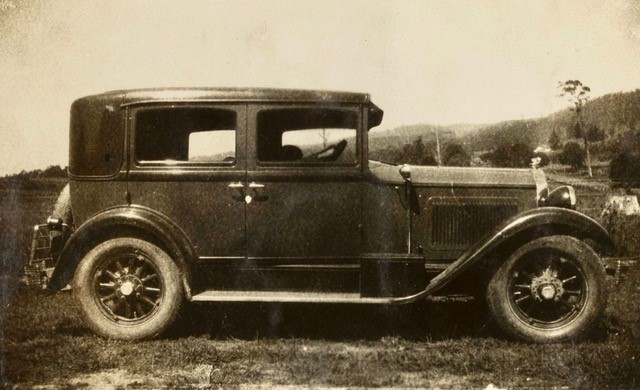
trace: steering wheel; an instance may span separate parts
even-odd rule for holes
[[[347,140],[343,140],[335,144],[330,145],[318,152],[312,155],[318,156],[318,160],[323,161],[332,162],[337,160],[344,151],[347,145]],[[324,155],[322,154],[330,150],[331,150],[331,154]]]

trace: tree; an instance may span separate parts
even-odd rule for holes
[[[437,165],[437,162],[432,153],[429,149],[424,143],[422,137],[418,137],[414,142],[412,146],[414,150],[413,151],[414,161],[419,165]]]
[[[501,145],[496,149],[486,153],[481,154],[480,157],[481,160],[495,167],[503,167],[507,166],[506,163],[506,158],[507,150],[507,146]]]
[[[445,146],[443,155],[442,159],[442,163],[446,166],[470,166],[471,158],[469,154],[463,146],[459,143],[451,142]]]
[[[590,125],[587,131],[587,136],[589,140],[595,142],[599,141],[603,141],[605,139],[605,135],[603,131],[596,125]]]
[[[440,130],[440,126],[437,126],[436,129],[435,133],[436,143],[436,151],[437,165],[440,166],[442,165],[442,160],[440,146],[440,138],[439,134]]]
[[[558,88],[561,90],[560,97],[566,97],[572,106],[570,109],[576,113],[576,136],[583,139],[584,143],[584,151],[586,158],[586,162],[589,177],[593,177],[590,158],[589,147],[589,139],[588,132],[586,131],[583,119],[583,107],[589,99],[590,89],[588,86],[584,85],[578,80],[568,80],[563,83],[559,81]]]
[[[433,155],[430,151],[428,146],[423,141],[422,137],[417,137],[412,143],[403,145],[402,148],[385,150],[382,154],[393,162],[398,163],[403,163],[417,165],[437,165],[437,162]]]
[[[611,160],[609,177],[615,185],[619,185],[626,189],[627,194],[630,194],[630,189],[633,187],[638,187],[640,184],[640,157],[637,155],[624,151],[623,151]]]
[[[524,168],[529,167],[534,154],[530,147],[528,145],[521,143],[516,143],[511,146],[510,151],[510,159],[512,162],[511,166],[515,167]]]
[[[323,147],[327,147],[328,145],[329,132],[328,132],[326,128],[322,128],[320,135],[321,138],[323,143]]]
[[[540,158],[540,161],[538,166],[541,168],[549,165],[550,163],[550,158],[546,153],[542,152],[537,152],[532,156],[535,158]]]
[[[575,142],[567,142],[559,156],[559,162],[564,165],[569,165],[575,172],[580,168],[584,167],[585,163],[585,151],[581,148],[579,144]]]
[[[562,142],[555,129],[554,129],[551,134],[549,140],[549,144],[552,150],[559,150],[562,146]]]
[[[482,160],[490,162],[492,166],[501,167],[507,167],[522,168],[529,167],[531,163],[531,159],[534,155],[530,147],[523,143],[519,142],[509,145],[503,144],[491,152],[483,154],[481,157]]]
[[[48,167],[38,176],[45,178],[66,178],[67,174],[66,169],[61,168],[59,165],[52,165]]]

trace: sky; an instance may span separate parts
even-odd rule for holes
[[[73,100],[84,95],[129,88],[182,86],[299,88],[370,92],[375,103],[386,111],[382,129],[411,124],[493,123],[504,120],[539,117],[567,107],[566,102],[558,97],[557,82],[576,78],[592,88],[592,97],[640,88],[640,4],[637,0],[443,1],[275,1],[188,1],[0,0],[0,175],[55,165],[67,165],[69,108]]]

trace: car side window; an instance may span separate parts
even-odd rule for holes
[[[235,163],[236,149],[236,129],[237,115],[235,111],[217,108],[197,107],[162,107],[142,110],[136,113],[135,128],[135,157],[137,162],[146,163],[158,163],[195,164],[200,163],[231,164]]]
[[[334,108],[323,108],[314,107],[308,108],[267,109],[259,112],[257,118],[257,152],[259,161],[267,163],[314,165],[319,164],[352,165],[357,163],[356,146],[356,131],[358,124],[358,116],[356,111]]]

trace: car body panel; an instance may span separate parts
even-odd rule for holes
[[[193,244],[198,257],[213,260],[217,258],[232,257],[241,258],[245,257],[245,227],[246,205],[242,191],[233,185],[245,182],[246,118],[246,106],[241,104],[190,104],[182,107],[203,107],[209,109],[220,109],[233,111],[237,114],[235,155],[236,161],[230,164],[218,163],[186,163],[171,162],[166,164],[136,161],[134,153],[129,153],[128,190],[132,204],[140,205],[157,211],[168,217],[184,230]],[[132,119],[130,128],[134,129],[137,110],[133,108],[130,115]],[[130,145],[134,144],[134,132],[130,130],[129,139]],[[157,108],[172,107],[171,105],[153,105]]]
[[[355,131],[357,138],[347,140],[354,150],[356,160],[349,164],[327,162],[303,164],[285,161],[266,162],[258,160],[258,126],[257,119],[262,112],[282,112],[288,110],[311,110],[317,108],[317,104],[256,104],[249,107],[248,157],[247,178],[247,194],[252,200],[247,206],[247,257],[258,260],[262,258],[298,258],[303,264],[333,257],[339,263],[344,259],[357,259],[361,250],[361,198],[363,179],[361,161],[361,132]],[[361,106],[350,104],[323,104],[322,107],[352,113],[357,119],[356,128],[361,128]]]
[[[78,99],[72,104],[71,111],[69,147],[69,178],[85,178],[90,177],[94,180],[104,180],[111,179],[120,172],[125,161],[125,120],[124,111],[121,107],[122,98],[108,95],[99,95],[89,98]]]
[[[368,160],[368,131],[379,124],[384,113],[372,103],[368,94],[345,92],[266,89],[208,88],[172,88],[114,91],[77,99],[72,106],[70,158],[71,193],[76,230],[65,246],[51,285],[60,289],[68,282],[82,256],[101,238],[133,233],[158,243],[180,262],[186,287],[196,295],[207,291],[230,290],[254,296],[260,291],[272,291],[271,297],[279,297],[278,291],[333,294],[336,300],[359,295],[368,302],[405,303],[437,292],[521,234],[566,234],[600,243],[606,249],[612,241],[604,229],[594,221],[574,211],[548,207],[538,208],[540,200],[548,191],[544,173],[538,169],[504,169],[409,166],[401,175],[401,166]],[[258,154],[258,114],[271,109],[321,110],[346,112],[356,130],[354,137],[345,140],[355,159],[348,163],[272,163]],[[232,160],[215,163],[202,163],[170,158],[147,161],[136,157],[143,139],[153,140],[153,133],[137,129],[140,113],[194,108],[227,110],[235,113],[235,153]],[[266,144],[284,149],[282,138],[285,131],[313,128],[313,124],[297,123],[295,119]],[[139,153],[156,153],[150,145]],[[171,127],[158,119],[159,126]],[[163,147],[171,144],[169,137]]]
[[[73,221],[76,226],[80,226],[100,211],[109,209],[114,207],[128,205],[127,192],[128,184],[126,180],[126,172],[122,172],[109,181],[101,180],[70,180],[70,195],[73,202]]]
[[[519,188],[528,189],[535,188],[536,183],[531,169],[463,167],[412,166],[411,166],[411,184],[417,187],[459,187],[508,188]],[[370,160],[369,165],[372,180],[382,183],[394,185],[401,185],[405,183],[399,172],[400,166]]]
[[[542,207],[544,208],[533,209],[515,216],[504,223],[485,236],[483,240],[478,241],[444,271],[432,279],[425,290],[425,294],[430,294],[440,289],[470,268],[479,261],[483,260],[493,251],[513,238],[521,234],[527,234],[523,239],[528,240],[544,235],[563,234],[569,235],[583,239],[590,239],[602,245],[601,251],[606,254],[612,253],[613,241],[604,227],[594,220],[573,210],[551,207]]]
[[[123,234],[133,235],[154,241],[169,253],[178,264],[181,270],[187,297],[191,297],[191,273],[197,273],[195,266],[195,251],[189,239],[183,230],[167,217],[149,208],[134,205],[132,206],[121,206],[107,209],[95,215],[86,221],[76,229],[66,243],[55,268],[48,287],[49,291],[57,291],[67,285],[71,280],[78,264],[89,250],[98,243]]]

